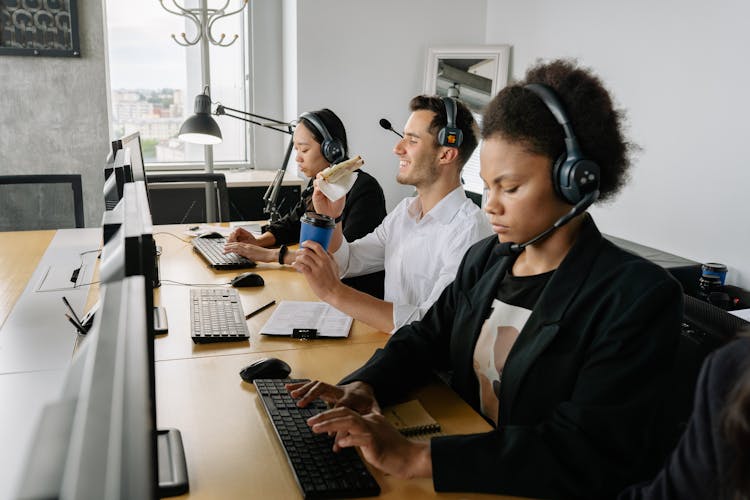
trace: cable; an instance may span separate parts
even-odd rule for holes
[[[191,241],[187,239],[182,238],[172,233],[164,231],[159,231],[161,232],[156,232],[152,234],[155,235],[168,235],[173,237],[185,243],[191,243]]]
[[[224,283],[209,283],[211,284],[205,283],[202,284],[198,283],[187,283],[171,280],[161,279],[161,284],[168,284],[182,286],[210,287],[228,286],[232,284],[230,282]]]

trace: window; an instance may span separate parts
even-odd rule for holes
[[[462,169],[462,178],[465,190],[482,195],[484,191],[484,185],[480,175],[480,160],[481,138],[480,138],[477,146],[473,153]],[[481,114],[475,112],[471,112],[480,128],[481,128]]]
[[[150,164],[160,163],[160,168],[170,163],[182,166],[187,163],[203,164],[203,146],[181,143],[176,137],[182,122],[193,113],[195,96],[202,92],[201,77],[200,44],[186,47],[177,44],[171,37],[173,33],[184,43],[180,33],[185,33],[188,40],[194,40],[196,32],[195,24],[183,17],[172,14],[163,9],[157,0],[106,0],[108,47],[113,133],[117,138],[139,130],[141,135],[145,161]],[[235,33],[240,36],[229,48],[210,45],[211,100],[239,109],[246,109],[247,94],[245,84],[247,72],[246,55],[247,7],[243,12],[217,21],[212,29],[216,39],[226,32],[225,42],[232,39]],[[222,131],[224,142],[214,147],[214,159],[216,163],[247,162],[247,142],[244,122],[224,117],[216,117]],[[226,11],[236,10],[241,4],[241,0],[232,0]],[[197,1],[178,0],[180,5],[197,6]],[[171,10],[177,10],[171,0],[165,2]]]

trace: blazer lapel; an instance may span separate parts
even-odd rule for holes
[[[500,392],[500,422],[507,422],[509,418],[524,376],[535,361],[559,333],[561,321],[570,304],[577,295],[579,289],[586,280],[600,247],[603,238],[590,216],[586,214],[580,236],[550,280],[541,295],[533,311],[510,351],[503,370]]]
[[[454,371],[453,382],[464,389],[458,392],[474,395],[478,399],[478,385],[473,367],[474,349],[484,321],[488,315],[492,302],[495,298],[498,285],[515,259],[514,257],[497,257],[493,255],[481,278],[469,289],[463,292],[468,307],[457,323],[464,323],[460,328],[464,334],[454,338],[452,342],[454,354],[454,366],[462,368]],[[474,402],[478,404],[478,400]]]

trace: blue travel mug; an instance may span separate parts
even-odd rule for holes
[[[308,212],[301,218],[300,243],[310,240],[318,243],[327,251],[336,224],[333,218],[325,215],[312,212]]]
[[[721,280],[721,285],[725,284],[726,275],[728,270],[726,265],[719,263],[710,262],[702,264],[702,276],[716,276]]]

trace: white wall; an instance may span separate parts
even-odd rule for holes
[[[631,182],[611,205],[591,209],[602,231],[698,261],[718,261],[729,265],[728,282],[750,288],[750,226],[749,222],[750,160],[748,155],[750,102],[744,94],[750,86],[750,67],[746,50],[750,44],[750,4],[742,0],[724,0],[713,3],[691,0],[604,2],[596,0],[525,0],[488,0],[486,43],[508,43],[513,46],[512,75],[521,78],[526,68],[538,58],[574,57],[597,72],[628,114],[630,138],[643,148],[634,165]]]
[[[386,116],[396,128],[401,130],[409,114],[408,103],[411,97],[422,92],[425,60],[428,47],[440,45],[485,43],[484,20],[487,0],[465,0],[459,3],[446,0],[319,0],[313,2],[297,0],[297,43],[297,112],[329,107],[339,115],[346,126],[351,153],[362,155],[366,163],[364,168],[376,177],[384,190],[389,211],[405,196],[413,193],[413,188],[398,185],[395,181],[397,162],[392,150],[397,137],[378,126],[379,119]]]

